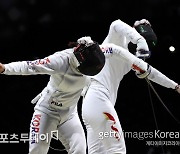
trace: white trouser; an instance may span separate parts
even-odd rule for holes
[[[86,143],[85,134],[82,126],[77,112],[72,114],[72,116],[64,122],[60,124],[60,118],[55,118],[41,111],[37,110],[35,110],[35,111],[32,118],[30,130],[30,131],[29,154],[47,154],[48,152],[49,147],[52,135],[52,132],[58,132],[58,137],[59,139],[65,147],[68,154],[86,154]],[[34,136],[36,133],[36,139],[35,136]],[[46,134],[46,140],[45,137],[44,137]]]
[[[95,84],[92,82],[83,100],[82,107],[82,117],[86,127],[87,131],[87,136],[88,154],[126,154],[126,150],[124,138],[122,130],[118,116],[113,106],[108,97],[109,96],[109,92],[108,91],[103,85],[95,83]]]

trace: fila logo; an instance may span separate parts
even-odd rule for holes
[[[53,101],[52,100],[51,104],[57,106],[62,107],[62,103]]]
[[[120,136],[118,128],[116,126],[116,121],[114,117],[112,117],[114,116],[109,113],[105,112],[103,112],[107,120],[111,121],[112,122],[111,127],[112,131],[116,132],[115,133],[115,136],[114,137],[119,141],[120,140]]]

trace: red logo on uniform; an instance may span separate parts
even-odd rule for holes
[[[34,61],[27,61],[27,64],[30,65],[39,65],[50,64],[50,62],[49,58],[44,58],[46,59],[38,59]]]
[[[114,117],[109,113],[105,112],[103,112],[105,115],[107,120],[109,120],[113,122],[112,126],[111,124],[111,128],[114,132],[115,130],[115,138],[119,141],[120,140],[120,136],[118,128],[115,127],[116,122]]]

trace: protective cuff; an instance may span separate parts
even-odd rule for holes
[[[135,73],[138,78],[143,79],[147,77],[151,72],[151,66],[149,64],[147,67],[147,71],[143,73],[138,72],[136,71]]]

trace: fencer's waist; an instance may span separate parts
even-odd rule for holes
[[[93,88],[97,89],[97,87],[99,92],[103,92],[112,103],[114,106],[115,102],[115,101],[117,97],[117,90],[113,90],[105,85],[99,81],[94,79],[93,80],[92,78],[91,83],[90,85],[92,89]]]

